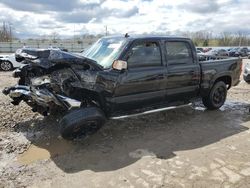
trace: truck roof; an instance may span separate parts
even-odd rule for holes
[[[128,37],[125,37],[125,35],[114,35],[103,37],[106,38],[124,38],[133,39],[131,40],[136,39],[177,39],[190,40],[190,39],[186,37],[177,36],[173,36],[157,35],[133,35],[135,34],[129,35],[128,33]]]

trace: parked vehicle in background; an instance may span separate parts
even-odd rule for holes
[[[218,51],[214,49],[211,50],[205,53],[205,55],[210,56],[217,56],[218,55]]]
[[[244,68],[243,77],[244,80],[248,83],[250,83],[250,63],[247,63]]]
[[[240,48],[231,48],[229,52],[229,56],[232,57],[238,57],[239,56],[238,49]]]
[[[207,56],[229,56],[229,54],[227,50],[223,49],[213,49],[205,53]]]
[[[202,51],[198,50],[196,50],[196,53],[199,55],[204,55],[204,53]]]
[[[228,54],[229,54],[230,57],[237,57],[241,56],[242,57],[246,57],[248,54],[248,48],[246,47],[240,48],[242,47],[238,47],[231,49]]]
[[[206,54],[199,50],[196,50],[197,56],[199,61],[205,61],[206,59],[205,54],[206,56]]]
[[[219,49],[218,51],[217,49],[217,56],[229,56],[229,54],[227,50],[223,49]]]
[[[203,51],[205,53],[213,49],[209,47],[210,48],[204,48]]]
[[[197,46],[196,51],[200,51],[204,53],[204,49],[200,47],[198,47]]]
[[[9,71],[15,68],[17,68],[23,65],[23,64],[20,63],[16,61],[15,56],[15,54],[12,54],[8,55],[0,55],[0,66],[1,70],[5,71]]]
[[[247,47],[242,47],[244,48],[240,48],[239,51],[240,56],[245,57],[247,56],[249,51]]]
[[[237,58],[231,58],[212,61],[199,62],[197,58],[195,46],[191,40],[187,38],[156,36],[111,36],[102,38],[93,45],[80,56],[74,54],[56,50],[33,50],[22,49],[16,52],[17,59],[24,62],[26,66],[16,70],[13,74],[14,77],[19,78],[18,85],[6,88],[2,91],[5,95],[9,95],[13,99],[12,104],[17,105],[24,100],[33,110],[45,115],[57,112],[61,112],[63,116],[60,121],[60,130],[63,138],[70,139],[80,135],[84,135],[95,132],[103,125],[106,119],[118,119],[135,116],[142,115],[185,106],[189,104],[197,98],[202,98],[203,103],[208,109],[213,110],[220,108],[225,102],[227,95],[227,90],[238,84],[241,72],[241,59]]]
[[[249,47],[244,47],[241,49],[247,52],[249,52],[250,50],[250,49],[247,48]]]

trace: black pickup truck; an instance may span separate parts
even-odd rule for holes
[[[62,136],[67,139],[84,134],[94,133],[104,123],[106,119],[116,119],[155,112],[184,106],[189,104],[198,98],[202,98],[203,103],[208,109],[212,110],[220,108],[224,103],[226,99],[228,89],[238,84],[241,72],[241,59],[237,58],[232,58],[202,62],[198,61],[195,48],[191,40],[187,38],[156,36],[114,36],[101,38],[87,50],[83,53],[78,55],[58,50],[24,49],[17,50],[16,55],[16,60],[25,64],[22,68],[15,70],[13,74],[14,77],[20,77],[18,85],[4,89],[3,93],[10,96],[13,100],[12,104],[17,105],[22,101],[24,101],[31,106],[34,112],[38,112],[44,115],[48,115],[60,111],[63,116],[60,122],[60,128]]]

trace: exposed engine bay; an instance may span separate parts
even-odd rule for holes
[[[97,89],[96,81],[98,70],[103,70],[101,66],[97,64],[92,60],[84,57],[58,50],[23,49],[21,49],[16,51],[16,60],[24,64],[24,66],[14,71],[13,76],[19,79],[18,85],[6,88],[2,91],[5,95],[9,95],[13,99],[12,104],[17,105],[22,101],[24,101],[31,106],[34,112],[38,112],[44,115],[47,115],[54,111],[63,110],[61,111],[69,110],[73,108],[78,108],[82,106],[97,102],[93,100],[93,97],[89,97],[89,91]]]

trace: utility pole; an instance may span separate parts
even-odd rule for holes
[[[6,33],[6,26],[4,21],[3,23],[3,41],[7,42],[6,41],[7,38]]]
[[[72,50],[73,52],[73,48],[75,47],[75,23],[74,25],[74,30],[73,43]]]
[[[12,42],[12,25],[13,24],[9,23],[9,30],[10,34],[9,32],[10,38],[10,42]]]
[[[73,38],[74,43],[75,41],[75,25],[74,23],[74,27]]]
[[[109,26],[105,25],[105,34],[107,37],[108,33],[108,27]]]
[[[241,35],[240,37],[239,43],[239,47],[241,47],[242,39]]]

